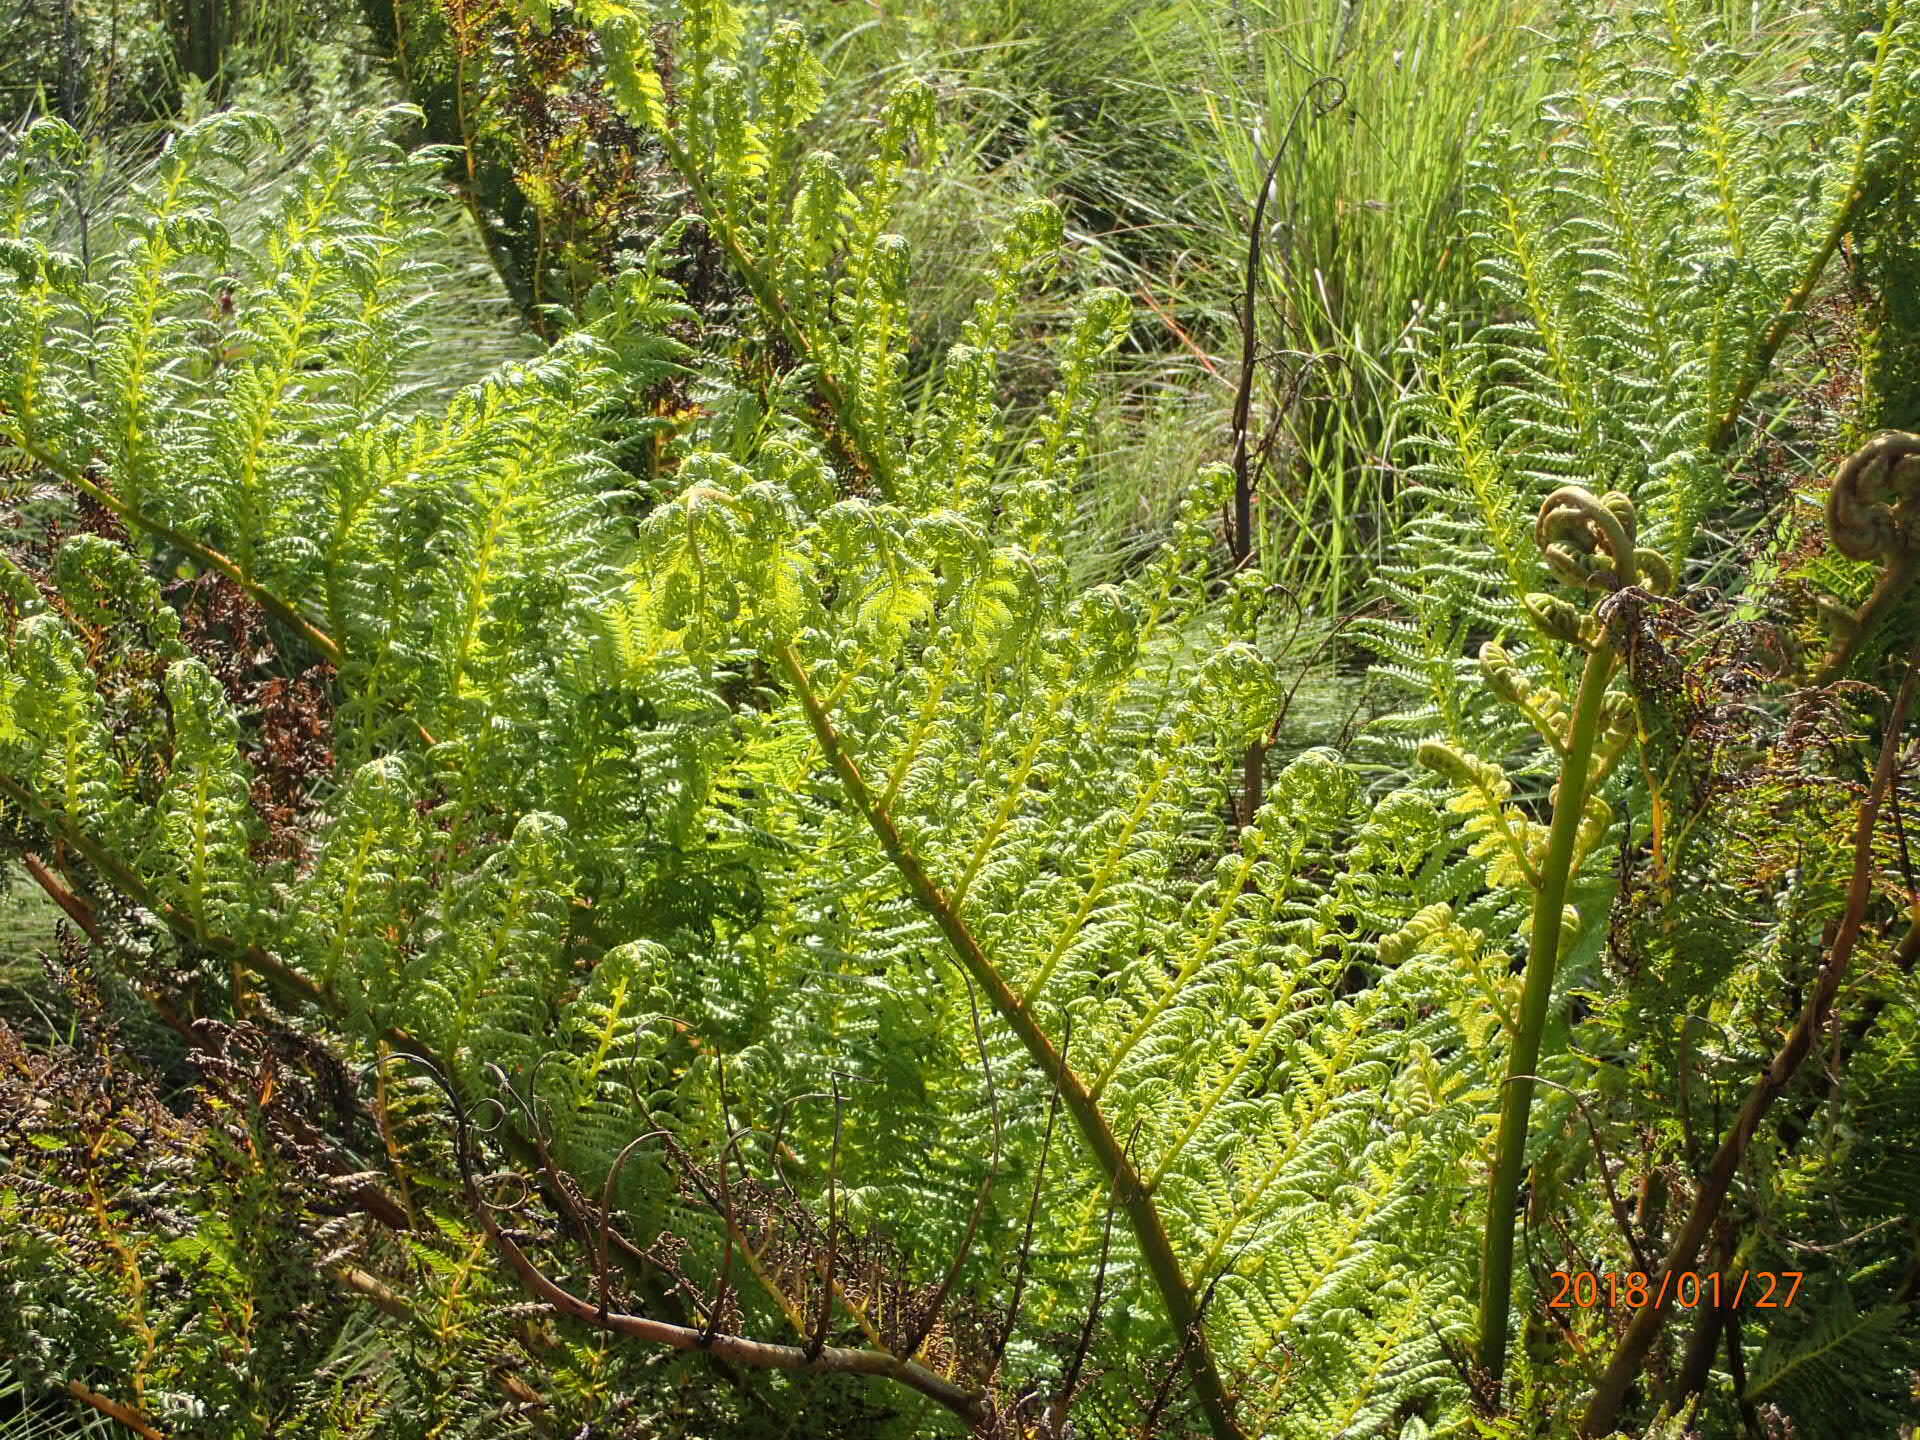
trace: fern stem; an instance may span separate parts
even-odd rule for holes
[[[1757,386],[1770,370],[1773,358],[1789,334],[1844,236],[1851,230],[1855,217],[1869,194],[1864,184],[1856,184],[1850,191],[1797,285],[1760,337],[1751,362],[1710,433],[1707,448],[1716,453],[1725,449],[1734,437],[1741,412]]]
[[[1269,1002],[1269,1015],[1255,1036],[1241,1048],[1233,1063],[1179,1135],[1160,1157],[1148,1182],[1151,1188],[1156,1188],[1194,1137],[1201,1131],[1255,1057],[1264,1051],[1274,1031],[1292,1012],[1292,1003],[1298,990],[1297,979],[1300,971],[1291,971],[1287,990]]]
[[[120,1424],[144,1440],[166,1440],[165,1434],[151,1425],[139,1411],[90,1389],[78,1379],[69,1379],[66,1392],[77,1400]]]
[[[1853,872],[1844,909],[1811,994],[1786,1039],[1749,1091],[1739,1114],[1712,1157],[1688,1215],[1662,1261],[1660,1275],[1674,1275],[1692,1266],[1724,1204],[1750,1145],[1773,1102],[1792,1082],[1829,1018],[1863,931],[1875,873],[1873,843],[1881,807],[1893,789],[1906,722],[1920,676],[1920,642],[1916,642],[1907,656],[1905,676],[1889,716],[1874,779],[1855,816]],[[1636,1311],[1597,1385],[1576,1433],[1583,1438],[1609,1435],[1631,1384],[1669,1316],[1669,1307],[1650,1305]]]
[[[1891,556],[1873,592],[1854,618],[1853,629],[1838,637],[1812,682],[1816,686],[1830,685],[1842,678],[1858,653],[1920,576],[1920,554],[1903,550]]]
[[[1542,877],[1533,865],[1524,840],[1514,831],[1513,818],[1503,801],[1503,795],[1496,793],[1476,777],[1472,788],[1480,795],[1493,828],[1531,888],[1538,892],[1542,885]],[[1565,741],[1554,741],[1554,747],[1564,758],[1567,753]]]
[[[87,863],[123,896],[149,911],[176,934],[187,937],[268,982],[284,1005],[310,1005],[339,1022],[351,1019],[355,1011],[331,989],[256,946],[213,933],[155,893],[136,872],[104,846],[60,816],[47,810],[27,788],[0,774],[0,800],[9,801]],[[873,1351],[834,1351],[825,1360],[796,1363],[792,1357],[805,1353],[794,1347],[762,1345],[721,1335],[710,1349],[728,1359],[728,1346],[742,1347],[731,1358],[783,1368],[808,1368],[874,1375],[901,1381],[971,1419],[975,1400],[963,1390],[911,1361]],[[374,1036],[384,1058],[400,1050],[444,1072],[445,1066],[423,1040],[398,1027],[384,1026]],[[537,1147],[511,1128],[501,1129],[502,1142],[523,1157]],[[785,1294],[756,1263],[755,1272],[772,1298],[787,1310]],[[387,1222],[404,1229],[412,1208],[410,1202]],[[389,1159],[399,1159],[385,1124],[380,1127]],[[406,1193],[404,1174],[396,1167],[396,1176]],[[878,1335],[858,1317],[877,1345]],[[685,1349],[671,1334],[665,1343]],[[660,1322],[675,1332],[688,1328]],[[384,1066],[375,1066],[376,1077],[384,1074]],[[661,1338],[642,1330],[642,1338]],[[377,1094],[385,1084],[376,1078]]]
[[[1615,661],[1614,652],[1602,643],[1588,655],[1571,719],[1568,743],[1535,901],[1520,1009],[1507,1068],[1494,1167],[1490,1183],[1481,1280],[1480,1364],[1497,1387],[1504,1370],[1511,1298],[1515,1214],[1525,1159],[1526,1135],[1537,1067],[1557,962],[1565,904],[1589,779],[1589,767],[1599,728],[1602,705]]]
[[[747,252],[723,202],[713,192],[699,168],[670,130],[656,130],[669,164],[687,186],[734,271],[745,284],[756,305],[798,357],[817,366],[812,382],[826,413],[808,415],[818,433],[849,469],[870,478],[885,501],[899,499],[899,478],[883,449],[870,437],[839,379],[833,374],[813,340],[768,276]]]
[[[0,800],[8,800],[94,868],[124,896],[154,914],[172,931],[248,968],[274,986],[284,1001],[311,1004],[337,1017],[351,1013],[329,990],[256,946],[208,932],[202,922],[159,896],[138,874],[103,845],[42,804],[27,787],[0,774]],[[392,1043],[409,1046],[419,1043],[404,1031],[389,1029],[381,1033]]]
[[[1092,1092],[1096,1098],[1103,1094],[1126,1059],[1151,1030],[1160,1017],[1203,966],[1214,950],[1246,887],[1260,855],[1256,839],[1258,832],[1252,832],[1236,873],[1215,909],[1206,932],[1196,943],[1190,956],[1180,969],[1162,988],[1160,993],[1113,1053],[1092,1085]]]
[[[875,796],[821,704],[799,656],[789,644],[774,652],[805,712],[811,728],[848,795],[867,822],[915,900],[939,926],[953,953],[1061,1096],[1094,1159],[1126,1213],[1139,1249],[1159,1292],[1169,1323],[1184,1343],[1186,1367],[1215,1440],[1242,1440],[1242,1433],[1229,1414],[1227,1392],[1201,1324],[1200,1311],[1153,1196],[1083,1079],[1068,1067],[1033,1014],[985,952],[948,897],[932,879]]]
[[[883,808],[890,808],[934,722],[946,690],[957,670],[961,652],[957,646],[950,650],[932,684],[911,732],[888,776],[886,787],[880,799]]]
[[[1055,694],[1045,712],[1034,722],[1032,737],[1020,755],[1014,773],[1008,781],[1005,795],[992,820],[982,834],[952,894],[951,905],[957,916],[964,904],[968,890],[1011,821],[1021,799],[1026,793],[1027,782],[1046,742],[1053,737],[1053,726],[1071,693],[1064,689]]]
[[[1128,852],[1135,832],[1149,810],[1158,799],[1171,767],[1171,747],[1164,747],[1157,757],[1153,781],[1142,792],[1119,835],[1104,856],[1098,869],[1091,877],[1078,909],[1069,924],[1061,929],[1050,952],[1022,992],[1023,1003],[1030,1003],[1043,991],[1061,959],[1079,936],[1087,920],[1106,890],[1116,868]]]
[[[22,452],[128,524],[167,541],[229,579],[272,616],[301,633],[337,669],[345,657],[336,642],[285,601],[246,576],[241,567],[229,557],[138,509],[39,447],[23,434],[15,434],[12,441]]]

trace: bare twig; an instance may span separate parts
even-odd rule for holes
[[[332,1268],[327,1272],[343,1286],[367,1300],[384,1313],[399,1319],[411,1319],[414,1313],[410,1303],[377,1277],[358,1267],[343,1263]]]
[[[828,1179],[828,1217],[826,1246],[822,1269],[823,1280],[821,1306],[807,1350],[810,1357],[817,1357],[824,1351],[829,1330],[835,1285],[839,1228],[837,1214],[838,1186],[843,1125],[843,1101],[837,1074],[832,1077],[832,1096],[834,1104],[834,1127]]]
[[[1369,617],[1384,607],[1385,601],[1376,600],[1340,617],[1298,669],[1262,742],[1264,748],[1269,749],[1276,743],[1302,683],[1313,671],[1330,645],[1337,641],[1349,625]],[[1304,620],[1304,611],[1298,599],[1287,592],[1293,601],[1296,616],[1294,630],[1296,634]],[[1291,647],[1291,634],[1286,646]]]
[[[1248,229],[1247,257],[1240,309],[1241,362],[1233,413],[1233,468],[1235,479],[1235,517],[1229,545],[1236,569],[1252,559],[1252,481],[1248,446],[1252,392],[1257,365],[1256,304],[1266,207],[1280,164],[1288,151],[1299,121],[1310,105],[1317,119],[1345,102],[1346,86],[1338,76],[1320,75],[1307,86],[1296,103],[1258,189]]]
[[[1337,76],[1323,75],[1310,82],[1297,101],[1284,132],[1259,185],[1248,230],[1247,256],[1240,311],[1241,358],[1232,419],[1232,466],[1234,477],[1234,518],[1229,537],[1229,552],[1236,572],[1254,562],[1252,502],[1254,484],[1249,443],[1252,394],[1257,366],[1256,304],[1266,206],[1280,163],[1288,151],[1296,126],[1310,104],[1317,118],[1345,103],[1346,86]],[[1257,738],[1249,743],[1243,757],[1240,823],[1250,825],[1260,806],[1264,787],[1265,744]],[[1271,438],[1261,446],[1262,464]]]
[[[1140,1433],[1143,1440],[1150,1440],[1171,1398],[1174,1381],[1181,1372],[1188,1348],[1194,1343],[1198,1331],[1197,1326],[1183,1336],[1173,1361],[1162,1378],[1142,1424]],[[1196,1315],[1197,1325],[1202,1324],[1223,1280],[1236,1270],[1241,1254],[1254,1242],[1255,1236],[1249,1235],[1226,1265],[1222,1266],[1210,1279],[1200,1298]]]
[[[887,1351],[826,1346],[816,1355],[798,1346],[776,1344],[621,1312],[605,1312],[595,1303],[569,1291],[546,1275],[503,1229],[495,1213],[497,1206],[482,1194],[475,1164],[474,1120],[446,1075],[419,1055],[407,1055],[445,1096],[454,1116],[454,1155],[464,1189],[488,1241],[526,1287],[560,1314],[593,1327],[683,1351],[705,1351],[742,1367],[873,1376],[904,1384],[947,1408],[976,1430],[991,1420],[985,1396],[956,1384],[918,1364]]]
[[[630,1156],[645,1142],[652,1139],[671,1136],[665,1129],[655,1129],[636,1136],[621,1150],[610,1167],[602,1185],[596,1239],[596,1271],[603,1318],[610,1306],[609,1261],[609,1242],[611,1234],[612,1198],[617,1180]]]
[[[1104,1301],[1104,1291],[1111,1248],[1113,1222],[1118,1206],[1118,1189],[1110,1186],[1104,1220],[1102,1242],[1092,1295],[1074,1354],[1049,1410],[1048,1429],[1053,1436],[1065,1436],[1068,1409],[1077,1390]],[[1131,1150],[1139,1128],[1137,1122],[1127,1142],[1127,1151]]]
[[[1043,1132],[1043,1139],[1016,1264],[1014,1281],[1004,1327],[993,1352],[993,1366],[997,1371],[1016,1324],[1030,1264],[1034,1229],[1050,1152],[1051,1140],[1061,1103],[1061,1092],[1057,1080],[1052,1088],[1047,1119]],[[1069,1064],[1072,1035],[1072,1021],[1070,1015],[1063,1030],[1061,1061],[1063,1069]]]
[[[1633,1255],[1639,1270],[1651,1273],[1652,1264],[1633,1226],[1631,1216],[1617,1190],[1594,1118],[1583,1097],[1571,1088],[1558,1082],[1536,1075],[1534,1081],[1565,1093],[1574,1103],[1587,1125],[1593,1150],[1599,1166],[1610,1210],[1623,1239]]]

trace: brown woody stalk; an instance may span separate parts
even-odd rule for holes
[[[723,1361],[751,1368],[866,1375],[894,1380],[928,1396],[978,1430],[992,1419],[984,1395],[961,1387],[917,1363],[886,1351],[826,1346],[819,1349],[758,1341],[735,1335],[612,1310],[570,1292],[546,1275],[501,1228],[473,1173],[472,1141],[467,1113],[437,1067],[426,1068],[452,1102],[456,1123],[456,1155],[469,1202],[491,1244],[528,1289],[565,1317],[611,1333],[633,1337],[681,1351],[705,1353]]]
[[[1855,863],[1845,911],[1813,990],[1796,1024],[1748,1095],[1739,1115],[1713,1157],[1689,1214],[1665,1256],[1661,1273],[1674,1274],[1690,1269],[1718,1216],[1751,1143],[1774,1100],[1786,1089],[1812,1049],[1815,1039],[1824,1027],[1861,935],[1873,879],[1872,844],[1880,808],[1892,784],[1900,742],[1920,667],[1919,640],[1908,656],[1906,674],[1889,718],[1873,782],[1858,811],[1855,832]],[[1666,1321],[1667,1309],[1650,1305],[1635,1312],[1598,1385],[1580,1425],[1579,1435],[1592,1439],[1611,1433],[1627,1392]]]
[[[165,1434],[153,1426],[138,1412],[123,1404],[90,1389],[77,1379],[68,1381],[67,1391],[76,1399],[129,1429],[144,1440],[167,1440]]]

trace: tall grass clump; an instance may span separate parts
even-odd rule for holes
[[[1138,301],[1128,344],[1101,395],[1095,489],[1077,514],[1091,556],[1125,557],[1164,534],[1178,478],[1229,451],[1249,221],[1262,178],[1274,164],[1259,285],[1255,442],[1266,467],[1259,542],[1266,574],[1321,616],[1336,613],[1359,593],[1357,566],[1392,537],[1389,409],[1404,373],[1394,357],[1419,304],[1460,303],[1472,290],[1452,217],[1467,156],[1483,129],[1520,120],[1544,92],[1543,0],[1510,0],[1466,11],[1285,0],[1222,7],[1189,0],[1107,0],[1093,7],[1021,0],[1008,6],[906,7],[844,19],[838,5],[812,17],[829,35],[820,48],[835,76],[820,125],[827,144],[863,123],[871,95],[906,71],[934,75],[965,139],[903,204],[902,219],[929,286],[917,297],[928,337],[950,338],[975,298],[965,263],[1020,195],[1041,189],[1062,204],[1073,246],[1066,280],[1123,287]]]
[[[1405,373],[1397,354],[1422,310],[1467,301],[1473,282],[1455,221],[1465,166],[1481,134],[1524,116],[1547,86],[1540,24],[1552,8],[1538,0],[1505,0],[1474,7],[1356,5],[1336,0],[1259,0],[1238,9],[1210,35],[1219,82],[1188,108],[1187,146],[1213,155],[1202,205],[1196,207],[1197,245],[1214,257],[1202,303],[1216,307],[1202,322],[1210,334],[1235,334],[1250,278],[1259,298],[1252,312],[1257,345],[1256,429],[1264,439],[1254,544],[1268,577],[1333,613],[1360,595],[1362,567],[1392,540],[1395,513],[1390,410]],[[1245,273],[1251,218],[1262,187],[1268,185],[1258,271]]]

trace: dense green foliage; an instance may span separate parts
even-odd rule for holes
[[[1796,52],[1699,4],[1540,14],[1539,48],[1496,66],[1450,165],[1384,181],[1417,218],[1404,244],[1292,233],[1271,289],[1304,348],[1348,346],[1348,382],[1271,409],[1314,474],[1348,473],[1378,443],[1402,489],[1348,645],[1393,701],[1360,732],[1280,743],[1308,659],[1302,601],[1272,577],[1330,573],[1268,513],[1253,562],[1235,565],[1224,437],[1112,548],[1106,377],[1143,347],[1124,281],[1166,258],[1152,243],[1070,244],[1111,187],[981,203],[998,227],[959,277],[931,275],[908,241],[968,131],[924,73],[873,90],[827,68],[856,34],[705,0],[655,15],[618,2],[448,3],[366,9],[418,109],[342,102],[374,80],[305,74],[316,117],[249,98],[236,59],[157,141],[30,113],[0,158],[0,813],[5,847],[64,917],[42,979],[0,971],[0,1355],[11,1368],[0,1436],[117,1424],[148,1436],[737,1435],[1895,1435],[1919,1417],[1920,899],[1906,857],[1920,549],[1920,443],[1911,426],[1911,191],[1920,168],[1920,20],[1897,3],[1794,13]],[[1792,1272],[1791,1307],[1554,1307],[1554,1272]],[[482,340],[468,252],[448,244],[447,176],[538,345]],[[1181,157],[1199,189],[1252,191],[1268,139]],[[1312,70],[1341,76],[1342,38],[1267,103],[1316,127]],[[1313,246],[1340,256],[1338,293],[1301,283]],[[1314,143],[1326,176],[1354,170],[1362,145]],[[928,282],[967,303],[929,325]],[[1350,296],[1385,269],[1378,312]]]

